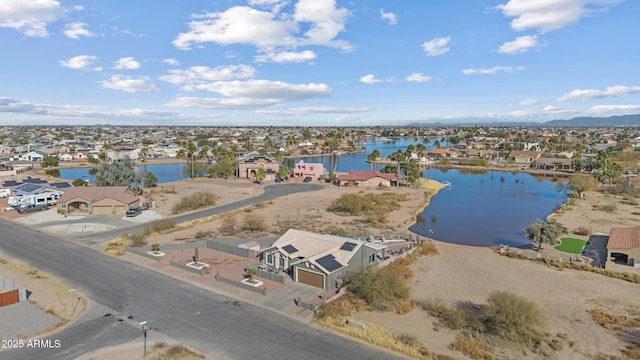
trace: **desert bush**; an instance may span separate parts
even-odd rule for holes
[[[135,232],[137,233],[127,234],[126,237],[129,242],[129,246],[132,247],[141,247],[147,245],[146,236],[143,232]]]
[[[237,231],[237,220],[235,216],[231,215],[227,215],[223,217],[222,218],[222,223],[219,229],[221,233],[228,236],[235,235]]]
[[[483,322],[488,333],[509,338],[513,340],[528,339],[532,337],[535,333],[534,328],[540,323],[540,312],[535,303],[508,292],[495,291],[489,295],[487,306],[482,311]]]
[[[207,191],[198,191],[190,195],[182,197],[172,208],[172,214],[175,214],[187,211],[195,210],[200,208],[214,206],[218,198],[216,195],[211,192]]]
[[[267,228],[265,219],[261,216],[256,214],[249,213],[244,216],[243,228],[251,232],[263,231]]]
[[[339,198],[334,200],[329,206],[327,210],[341,215],[346,215],[357,216],[365,213],[373,209],[373,203],[364,197],[360,195],[356,194],[342,194]]]
[[[396,268],[378,268],[370,266],[362,270],[351,273],[347,278],[347,283],[349,286],[349,291],[356,297],[364,300],[368,306],[375,310],[403,312],[410,303],[411,288],[405,282],[402,274],[398,272]]]
[[[578,235],[587,236],[591,235],[591,229],[582,225],[574,230],[574,234]]]
[[[349,293],[344,294],[344,295],[333,301],[323,303],[318,314],[319,318],[327,317],[344,316],[350,316],[354,312],[364,311],[368,308],[366,302],[362,299],[356,297]]]
[[[600,212],[601,211],[608,212],[612,212],[617,211],[617,206],[614,204],[607,204],[599,207]]]
[[[175,228],[176,225],[174,221],[170,219],[164,219],[160,220],[156,220],[150,223],[146,226],[144,231],[144,235],[150,235],[154,233],[160,233],[167,230]]]
[[[448,346],[452,350],[458,351],[469,357],[473,359],[481,359],[485,360],[496,359],[488,352],[490,348],[487,344],[468,337],[458,337],[455,341]]]
[[[588,311],[596,323],[608,330],[621,330],[627,323],[627,317],[623,315],[615,315],[609,314],[597,309],[593,309]]]
[[[204,238],[208,237],[212,234],[211,233],[210,231],[198,231],[194,236],[195,239],[200,240]]]
[[[466,328],[468,323],[467,314],[462,310],[445,305],[441,299],[434,299],[432,300],[425,300],[417,302],[417,305],[430,315],[437,318],[442,326],[452,329],[459,329]]]
[[[436,255],[440,254],[434,243],[430,241],[426,241],[428,242],[424,242],[418,247],[417,247],[414,253],[420,256],[425,256]]]

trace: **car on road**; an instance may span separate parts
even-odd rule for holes
[[[126,217],[135,217],[142,213],[142,209],[139,207],[135,207],[137,208],[131,208],[126,211]]]
[[[305,177],[303,180],[303,182],[310,182],[312,181],[312,177]]]

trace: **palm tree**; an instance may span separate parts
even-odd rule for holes
[[[193,142],[189,141],[190,142],[184,143],[182,144],[183,148],[177,154],[177,158],[182,158],[186,156],[191,160],[191,178],[195,178],[194,167],[194,163],[196,155],[197,147]]]
[[[536,251],[542,249],[542,244],[549,244],[553,245],[557,243],[557,238],[564,234],[568,234],[567,229],[555,220],[551,220],[547,222],[543,222],[540,220],[536,220],[529,228],[523,230],[523,234],[536,245]]]
[[[374,149],[367,157],[367,163],[368,161],[371,165],[371,169],[375,169],[375,165],[378,158],[381,156],[379,151],[378,149]]]
[[[254,277],[257,273],[257,268],[253,267],[247,267],[245,270],[247,274],[249,277],[249,281],[250,283],[254,283]]]

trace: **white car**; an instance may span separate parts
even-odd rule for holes
[[[2,210],[5,211],[10,211],[15,210],[15,208],[10,206],[6,207]]]

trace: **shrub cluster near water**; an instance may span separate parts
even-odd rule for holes
[[[360,194],[350,193],[352,194],[344,194],[332,201],[327,210],[335,213],[339,215],[358,216],[364,216],[363,221],[374,225],[379,224],[384,224],[386,221],[386,214],[399,209],[401,205],[400,202],[408,200],[408,195],[391,192],[386,192],[378,194],[374,193]]]

